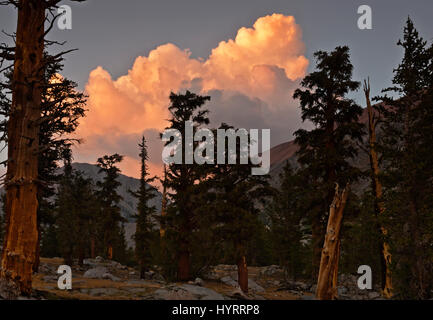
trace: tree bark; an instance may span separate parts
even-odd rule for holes
[[[32,269],[33,273],[37,273],[39,269],[40,261],[40,252],[41,234],[41,228],[39,220],[37,223],[37,232],[38,236],[35,249],[36,250],[35,255],[35,260]]]
[[[108,260],[112,260],[113,258],[113,247],[110,243],[110,245],[108,245],[108,252],[107,256]]]
[[[316,296],[319,300],[330,300],[338,298],[337,284],[338,268],[340,248],[340,233],[344,210],[349,192],[349,186],[348,184],[340,194],[338,185],[336,187],[334,199],[330,207],[327,229],[323,246],[319,272]]]
[[[385,208],[383,200],[382,184],[379,179],[380,172],[377,152],[376,149],[376,125],[370,99],[370,86],[369,81],[364,81],[364,91],[365,95],[369,120],[369,154],[372,177],[372,185],[375,196],[375,214],[377,218],[384,214]],[[391,298],[393,294],[391,263],[391,258],[392,258],[389,245],[385,239],[388,233],[387,229],[378,222],[378,228],[382,236],[382,240],[380,242],[381,271],[382,293],[384,297]]]
[[[165,163],[164,166],[164,180],[162,184],[163,189],[161,203],[161,216],[162,220],[164,219],[166,215],[167,202],[166,183],[165,185],[167,175],[167,171]],[[160,236],[162,239],[165,235],[165,227],[164,222],[161,222],[160,227]]]
[[[3,252],[0,276],[2,283],[8,287],[15,287],[23,294],[30,295],[32,286],[32,269],[36,255],[36,245],[38,240],[37,223],[37,210],[38,206],[37,195],[39,132],[39,123],[41,112],[41,101],[43,74],[44,26],[46,1],[38,0],[20,0],[18,6],[18,16],[12,88],[12,102],[8,125],[8,162],[6,178],[6,214],[8,223]]]
[[[248,271],[246,259],[245,255],[242,255],[239,259],[237,264],[238,270],[238,283],[240,288],[244,293],[248,293]]]
[[[182,242],[181,241],[180,248],[178,264],[178,280],[183,281],[189,280],[190,276],[190,255],[188,243]]]

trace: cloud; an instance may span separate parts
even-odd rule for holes
[[[158,134],[167,126],[169,98],[169,93],[189,89],[198,93],[211,95],[211,101],[207,106],[210,110],[211,125],[217,126],[223,121],[237,127],[252,128],[271,128],[272,143],[278,143],[290,139],[292,124],[296,128],[300,125],[297,105],[291,97],[300,80],[306,73],[308,62],[304,55],[305,49],[300,26],[296,24],[294,17],[280,14],[274,14],[257,19],[252,28],[240,28],[235,38],[220,42],[212,51],[207,59],[192,59],[190,50],[183,50],[170,43],[159,46],[144,56],[137,57],[132,67],[127,74],[113,80],[109,73],[100,66],[90,72],[86,90],[89,96],[87,117],[81,121],[76,135],[84,139],[84,143],[77,148],[75,154],[76,160],[94,162],[100,156],[117,152],[126,156],[121,168],[126,175],[139,176],[138,148],[137,144],[144,133],[149,143],[151,172],[154,174],[160,173],[162,145]]]

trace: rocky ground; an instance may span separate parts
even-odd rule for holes
[[[34,295],[31,299],[81,299],[85,300],[94,299],[103,300],[118,299],[139,300],[143,299],[156,300],[215,300],[252,299],[259,300],[263,299],[284,300],[314,300],[315,286],[306,282],[285,280],[283,271],[278,266],[256,267],[249,267],[249,292],[247,296],[237,287],[237,276],[236,265],[219,265],[211,268],[203,276],[187,283],[167,283],[157,271],[147,272],[145,280],[139,279],[138,271],[114,261],[107,261],[99,257],[95,259],[86,259],[82,267],[76,266],[72,267],[72,290],[60,290],[57,286],[58,277],[57,270],[63,262],[61,258],[41,259],[41,263],[39,273],[35,274],[33,283]],[[380,294],[376,291],[371,290],[361,291],[356,287],[357,277],[353,275],[342,275],[339,280],[339,291],[340,299],[380,299]]]

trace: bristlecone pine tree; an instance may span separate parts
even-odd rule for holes
[[[369,81],[364,81],[364,90],[366,101],[368,115],[369,149],[369,153],[372,187],[374,195],[374,209],[379,231],[382,237],[380,245],[381,274],[382,290],[383,295],[387,298],[391,298],[393,294],[391,262],[391,258],[392,258],[389,244],[386,239],[388,235],[388,231],[378,219],[383,217],[385,209],[383,194],[382,182],[380,180],[380,175],[379,160],[377,148],[376,127],[378,120],[375,115],[370,99],[370,85]]]
[[[6,192],[5,210],[6,214],[6,234],[3,247],[2,260],[0,276],[0,293],[8,298],[20,293],[27,295],[31,293],[31,278],[32,268],[36,260],[36,251],[38,239],[37,218],[38,202],[37,198],[38,170],[38,157],[40,150],[39,137],[42,95],[44,82],[44,56],[45,36],[54,24],[54,18],[50,26],[46,31],[44,27],[46,19],[45,13],[54,9],[60,0],[9,0],[1,3],[14,5],[18,10],[18,14],[15,47],[11,48],[2,45],[0,56],[1,60],[13,60],[12,73],[10,88],[12,92],[12,100],[8,122],[7,135],[8,147],[7,171],[5,180]],[[62,53],[53,57],[61,57]]]
[[[347,184],[343,191],[340,192],[338,184],[337,184],[333,201],[330,206],[327,228],[321,256],[316,295],[319,300],[332,300],[338,298],[338,289],[337,285],[338,277],[338,271],[340,255],[340,246],[341,240],[340,236],[344,211],[349,193],[349,185]]]
[[[136,230],[134,238],[135,242],[135,253],[140,269],[140,276],[143,280],[145,277],[145,273],[150,266],[151,260],[151,253],[153,220],[157,209],[148,203],[156,196],[157,189],[150,184],[155,181],[156,177],[149,178],[147,162],[148,158],[148,154],[145,137],[143,135],[141,143],[139,143],[140,151],[139,155],[141,160],[140,186],[138,190],[134,192],[131,191],[131,194],[138,199],[136,221]]]
[[[344,185],[357,179],[361,171],[350,164],[350,160],[357,156],[356,142],[361,142],[364,126],[357,121],[362,112],[362,108],[346,96],[349,92],[359,89],[360,83],[352,80],[352,73],[353,67],[350,61],[349,50],[347,46],[335,48],[331,53],[320,51],[315,53],[317,63],[315,71],[306,76],[301,83],[303,89],[297,89],[294,94],[294,98],[300,100],[303,121],[308,120],[314,124],[315,128],[309,131],[301,129],[295,132],[295,142],[299,145],[298,160],[301,165],[300,171],[310,182],[305,192],[310,192],[309,204],[306,208],[311,222],[313,253],[313,279],[316,279],[320,260],[326,222],[326,214],[333,200],[335,184]]]
[[[39,136],[38,173],[38,211],[37,215],[38,225],[38,242],[36,246],[36,256],[32,271],[37,272],[39,264],[40,246],[42,234],[47,238],[53,236],[53,225],[55,221],[53,202],[49,200],[56,194],[54,184],[59,181],[58,164],[62,158],[62,154],[75,142],[79,142],[79,139],[67,137],[77,129],[79,119],[85,115],[85,97],[83,93],[76,91],[77,84],[59,74],[63,67],[61,63],[63,57],[55,58],[45,53],[44,64],[44,84],[42,88],[41,114]],[[7,129],[11,103],[10,99],[5,96],[0,98],[0,114],[5,117],[0,123],[0,130],[3,134],[0,139],[7,147]],[[4,86],[11,87],[11,79]],[[47,243],[45,247],[52,247],[54,243]],[[49,254],[56,254],[48,250],[44,250]],[[10,79],[12,74],[6,74]]]

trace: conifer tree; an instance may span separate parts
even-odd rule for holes
[[[72,265],[77,258],[79,266],[83,264],[83,259],[90,254],[90,237],[92,225],[91,220],[97,209],[97,203],[94,188],[93,181],[89,178],[84,177],[81,172],[73,170],[71,164],[70,153],[64,161],[64,173],[60,180],[60,184],[58,190],[55,203],[56,217],[55,215],[56,237],[59,252],[67,265]]]
[[[187,91],[183,94],[177,94],[171,93],[169,110],[171,115],[169,120],[170,126],[166,129],[176,129],[182,134],[182,144],[176,147],[175,153],[182,152],[182,164],[171,163],[167,168],[167,177],[165,182],[166,188],[172,191],[168,195],[171,203],[167,206],[167,212],[165,220],[167,223],[167,235],[176,242],[176,249],[175,258],[177,261],[177,280],[188,280],[191,276],[191,247],[190,249],[192,233],[195,228],[195,215],[197,206],[194,202],[194,193],[198,183],[205,177],[202,168],[197,164],[187,164],[185,160],[186,158],[186,148],[190,147],[194,148],[197,143],[187,146],[189,142],[186,140],[185,121],[192,121],[193,125],[193,135],[200,126],[208,124],[209,120],[207,116],[208,110],[202,108],[206,101],[210,100],[210,96],[201,96]]]
[[[384,166],[384,178],[387,219],[392,229],[391,241],[396,250],[397,259],[396,270],[399,280],[400,294],[407,297],[424,299],[431,297],[431,290],[433,286],[433,279],[431,275],[433,252],[431,248],[432,239],[429,235],[433,229],[431,214],[432,207],[431,184],[433,175],[431,165],[432,155],[431,151],[433,120],[431,115],[432,111],[432,72],[433,56],[431,50],[415,28],[412,20],[408,17],[404,30],[403,40],[399,40],[397,45],[403,48],[404,54],[402,61],[394,71],[393,87],[384,90],[385,94],[390,92],[399,97],[395,98],[387,96],[376,98],[384,102],[377,107],[383,116],[382,128],[383,134],[380,142],[381,154]]]
[[[210,207],[214,217],[213,224],[213,232],[220,235],[231,250],[238,269],[238,283],[243,292],[248,293],[248,260],[247,253],[252,240],[258,233],[260,205],[264,204],[265,197],[270,195],[270,188],[267,180],[267,176],[255,175],[250,174],[253,166],[251,158],[246,165],[239,162],[241,149],[245,147],[240,144],[240,139],[236,139],[236,164],[230,164],[228,160],[229,155],[227,142],[226,145],[225,159],[224,164],[216,164],[211,172],[211,178],[204,183],[202,189],[204,193],[210,193],[213,197]],[[234,128],[224,123],[219,128],[227,131]],[[251,138],[248,134],[248,142],[251,143]]]
[[[7,67],[12,73],[10,86],[12,97],[7,128],[8,154],[6,181],[6,198],[5,205],[7,229],[2,256],[2,262],[0,276],[1,294],[10,298],[20,293],[28,295],[31,293],[32,269],[37,256],[38,233],[37,228],[37,211],[38,205],[37,196],[39,141],[39,136],[41,113],[42,92],[45,83],[43,74],[46,61],[44,57],[45,37],[55,22],[55,18],[51,19],[49,27],[45,30],[46,13],[51,12],[55,16],[53,12],[60,0],[47,1],[43,0],[11,0],[0,3],[2,5],[11,5],[17,8],[18,13],[15,46],[11,48],[4,44],[0,44],[0,66],[5,61],[13,61],[13,65]],[[55,60],[63,55],[61,53],[50,58]]]
[[[278,262],[286,271],[288,276],[295,280],[303,275],[305,269],[309,269],[306,263],[305,258],[306,249],[301,242],[305,236],[305,226],[307,223],[302,208],[305,190],[302,181],[302,176],[297,174],[293,169],[288,160],[279,176],[279,185],[272,196],[272,200],[267,211],[270,218],[270,223],[275,254]]]
[[[97,182],[99,203],[100,203],[100,215],[97,224],[101,254],[111,260],[117,256],[121,256],[124,252],[113,252],[114,248],[124,241],[122,238],[122,226],[120,223],[126,220],[121,216],[119,204],[122,199],[122,197],[118,194],[117,189],[121,184],[117,179],[119,175],[120,169],[115,165],[122,161],[123,157],[117,153],[112,155],[106,155],[97,159],[97,165],[99,168],[99,172],[104,174],[103,180]],[[119,247],[123,251],[127,249],[125,248]]]
[[[146,270],[150,267],[151,258],[151,253],[153,221],[156,210],[155,206],[150,205],[149,203],[156,195],[157,189],[151,185],[157,177],[149,178],[148,167],[147,165],[148,155],[147,147],[145,138],[143,135],[141,143],[139,143],[140,151],[139,155],[141,160],[141,164],[140,185],[139,190],[130,193],[138,199],[136,221],[136,230],[134,238],[135,244],[135,253],[140,269],[140,277],[144,279]]]
[[[344,185],[350,181],[354,181],[360,176],[360,171],[350,164],[350,160],[356,157],[357,153],[356,142],[360,142],[363,134],[363,126],[357,121],[363,109],[351,99],[347,98],[347,94],[359,88],[360,83],[352,80],[353,67],[350,61],[349,49],[347,46],[337,47],[331,52],[318,51],[314,55],[317,61],[316,70],[305,77],[301,82],[302,88],[296,90],[293,97],[300,100],[303,121],[309,120],[314,125],[314,129],[308,130],[301,129],[295,132],[295,142],[299,145],[298,160],[302,167],[301,170],[310,182],[307,190],[311,195],[306,207],[310,217],[312,233],[313,259],[313,279],[317,276],[321,250],[324,238],[325,219],[334,195],[335,184]]]

